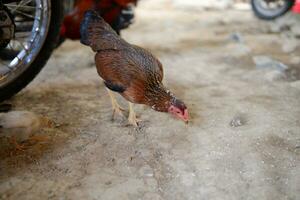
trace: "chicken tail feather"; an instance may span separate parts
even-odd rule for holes
[[[94,17],[92,12],[86,12],[84,16],[84,18],[82,22],[81,21],[80,30],[80,42],[85,45],[89,46],[90,44],[88,34],[88,30],[87,32],[90,23],[95,16]]]
[[[97,11],[89,10],[85,12],[83,20],[81,23],[80,30],[81,38],[80,40],[82,44],[89,46],[94,50],[92,51],[109,50],[115,50],[120,49],[124,45],[125,41],[120,38],[117,34],[110,26],[110,25],[105,22],[103,18],[99,15]]]

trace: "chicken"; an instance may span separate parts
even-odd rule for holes
[[[168,112],[187,123],[189,119],[188,110],[185,104],[174,96],[169,90],[165,88],[162,82],[163,78],[163,67],[159,60],[146,50],[140,47],[128,43],[117,35],[113,29],[94,11],[87,11],[81,24],[81,43],[91,47],[94,52],[96,52],[95,59],[98,74],[103,80],[112,102],[113,114],[117,113],[123,116],[122,109],[117,102],[114,96],[113,92],[117,92],[123,96],[129,103],[129,115],[128,120],[130,124],[137,126],[138,124],[138,120],[133,109],[133,104],[144,104],[149,106],[153,109],[160,112]]]
[[[0,113],[0,137],[4,137],[9,138],[10,142],[13,143],[18,150],[22,150],[23,146],[18,143],[24,142],[24,141],[29,139],[34,140],[41,140],[42,138],[43,137],[34,136],[37,132],[43,128],[49,127],[48,128],[52,127],[53,123],[48,118],[42,117],[39,116],[34,113],[27,111],[9,111],[11,112],[4,113]]]

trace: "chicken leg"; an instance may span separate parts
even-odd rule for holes
[[[133,108],[133,105],[130,101],[129,104],[129,113],[128,120],[129,124],[134,126],[138,127],[138,123],[142,120],[137,119],[135,112]]]
[[[113,120],[116,113],[121,116],[124,117],[122,110],[123,112],[124,110],[118,103],[112,91],[108,89],[107,90],[109,95],[111,99],[112,108],[113,110],[112,118]]]

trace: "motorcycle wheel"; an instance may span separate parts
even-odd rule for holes
[[[0,47],[0,101],[2,101],[9,98],[24,88],[27,84],[31,82],[40,71],[46,63],[55,47],[59,37],[59,32],[63,15],[63,1],[51,0],[11,0],[7,1],[3,0],[3,5],[13,22],[14,34],[6,46]]]
[[[254,12],[254,13],[258,18],[266,20],[271,20],[281,16],[290,10],[291,8],[294,4],[294,0],[251,0],[251,3],[252,9]]]

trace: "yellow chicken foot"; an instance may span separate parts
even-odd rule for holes
[[[112,118],[113,120],[116,113],[121,116],[124,117],[122,110],[123,112],[124,110],[118,103],[112,91],[108,89],[107,90],[109,95],[111,99],[112,107],[113,111]]]
[[[129,102],[129,113],[128,120],[129,124],[134,126],[138,127],[139,122],[141,122],[141,120],[137,119],[135,112],[133,108],[133,104]]]

